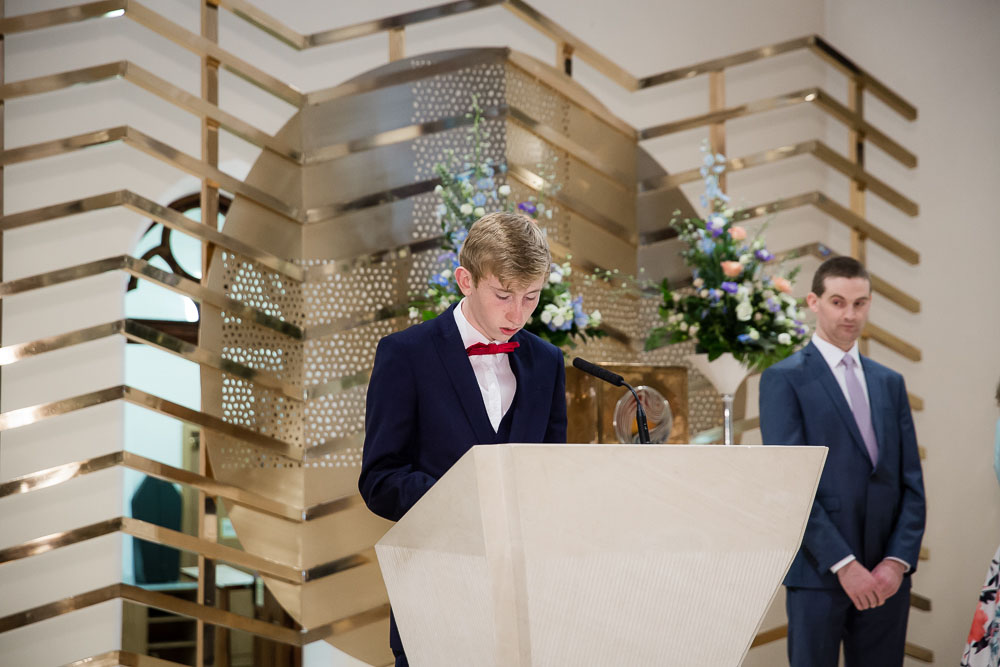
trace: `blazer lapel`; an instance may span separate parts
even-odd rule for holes
[[[888,405],[888,398],[883,384],[880,380],[878,369],[867,357],[861,357],[868,393],[872,422],[879,451],[879,462],[883,459],[884,424],[882,407]]]
[[[478,383],[462,342],[460,333],[454,319],[453,306],[436,318],[433,322],[439,322],[439,336],[434,337],[436,348],[442,363],[452,383],[460,403],[480,445],[495,442],[496,436],[489,419]]]
[[[811,342],[805,349],[809,366],[809,372],[812,377],[818,377],[821,383],[846,426],[856,445],[868,460],[871,460],[852,411],[836,378],[820,352]]]
[[[513,411],[511,422],[510,441],[514,443],[525,442],[528,426],[532,423],[532,414],[540,402],[534,398],[534,388],[529,381],[530,369],[534,367],[532,360],[532,348],[524,344],[522,332],[518,332],[511,340],[521,343],[520,347],[508,355],[511,367],[516,379],[516,387],[515,398],[510,409]]]

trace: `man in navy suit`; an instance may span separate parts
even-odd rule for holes
[[[909,607],[910,576],[916,568],[925,520],[925,498],[916,438],[904,382],[899,374],[859,354],[857,342],[866,321],[871,301],[871,280],[860,263],[849,257],[833,257],[822,264],[816,272],[807,304],[816,315],[816,331],[809,345],[763,372],[760,385],[760,418],[763,441],[769,445],[827,445],[829,452],[800,549],[786,577],[789,656],[791,667],[836,667],[842,640],[846,667],[887,667],[902,666]]]
[[[535,309],[550,269],[550,253],[544,237],[534,221],[518,214],[502,212],[486,215],[473,225],[461,250],[454,277],[465,298],[437,318],[383,338],[378,345],[367,396],[366,431],[359,488],[368,507],[379,516],[398,521],[465,452],[474,445],[513,442],[564,443],[566,438],[565,365],[560,349],[522,329]],[[408,665],[395,623],[391,618],[390,643],[398,667]]]

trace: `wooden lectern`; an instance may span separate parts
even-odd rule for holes
[[[826,456],[825,447],[794,447],[663,445],[560,445],[512,444],[475,446],[377,543],[376,550],[409,663],[416,667],[620,665],[737,667],[741,662],[799,546]]]

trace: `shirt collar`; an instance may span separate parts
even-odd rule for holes
[[[861,362],[858,343],[856,340],[849,351],[846,352],[831,343],[824,340],[815,333],[812,335],[812,342],[817,348],[830,368],[835,369],[841,362],[846,354],[850,354],[854,360],[857,367],[861,369]]]
[[[474,327],[468,320],[464,314],[463,310],[464,298],[458,303],[453,312],[455,320],[465,349],[476,343],[482,343],[487,344],[491,342],[495,342],[485,336]]]

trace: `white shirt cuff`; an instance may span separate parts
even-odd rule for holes
[[[851,562],[857,558],[852,554],[839,561],[832,566],[829,570],[834,574]]]
[[[909,563],[899,558],[888,556],[887,555],[886,559],[895,561],[900,563],[904,565],[905,569],[904,568],[904,573],[909,572],[911,568]]]

